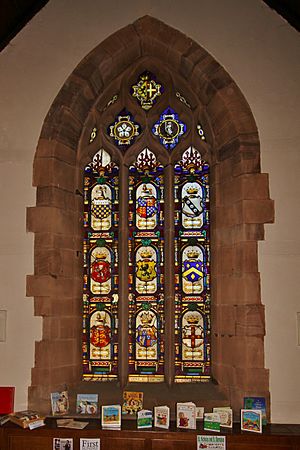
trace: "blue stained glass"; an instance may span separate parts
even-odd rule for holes
[[[153,134],[159,137],[160,142],[167,150],[171,151],[178,143],[180,138],[186,131],[186,125],[179,118],[177,113],[169,106],[161,115],[159,121],[154,124],[152,130]]]

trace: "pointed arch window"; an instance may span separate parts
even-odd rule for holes
[[[101,145],[84,168],[84,282],[83,305],[83,380],[107,381],[125,377],[127,382],[173,382],[180,383],[210,380],[210,268],[209,203],[209,166],[196,146],[207,152],[203,138],[198,132],[200,111],[196,106],[193,111],[188,100],[179,93],[170,74],[159,72],[164,82],[159,81],[148,71],[141,72],[135,84],[129,81],[138,75],[137,67],[131,77],[124,75],[120,83],[121,94],[116,94],[99,109],[96,122],[91,131],[93,145]],[[123,324],[121,333],[119,323]]]

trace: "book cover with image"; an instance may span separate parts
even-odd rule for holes
[[[177,428],[196,429],[196,406],[194,403],[190,402],[186,402],[184,403],[177,403]]]
[[[217,413],[205,413],[204,416],[204,423],[203,427],[205,431],[211,431],[220,432],[220,428],[221,424],[220,415]]]
[[[151,428],[152,426],[153,416],[152,411],[148,410],[142,410],[137,412],[137,428],[141,428],[139,429],[146,428]]]
[[[160,428],[168,429],[169,428],[170,420],[170,408],[167,406],[157,406],[155,407],[154,408],[154,426]]]
[[[266,401],[264,397],[245,397],[244,400],[244,409],[261,410],[262,412],[262,425],[267,425],[266,405]]]
[[[76,413],[79,414],[96,415],[98,411],[98,394],[77,394],[76,407]]]
[[[241,412],[241,430],[243,431],[247,431],[259,433],[262,433],[262,414],[261,410],[256,410],[242,409]]]
[[[143,392],[124,391],[123,394],[123,400],[122,413],[125,414],[135,414],[139,411],[143,409]]]
[[[106,405],[102,407],[101,422],[102,428],[120,428],[121,426],[121,406],[119,405]]]
[[[53,450],[73,450],[73,438],[53,438]]]
[[[233,412],[231,408],[229,407],[216,407],[214,408],[213,409],[213,413],[218,413],[220,417],[220,423],[221,427],[230,428],[234,427],[233,426]]]
[[[50,394],[51,400],[52,415],[64,415],[69,413],[69,402],[68,393],[65,389],[65,391],[59,392],[54,392]]]

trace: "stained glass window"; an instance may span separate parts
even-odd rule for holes
[[[157,161],[153,152],[146,148],[138,155],[135,163],[129,169],[129,296],[129,381],[146,382],[164,381],[164,286],[163,282],[164,264],[164,229],[163,166]]]
[[[199,151],[185,142],[197,142],[202,149],[207,145],[199,112],[185,88],[183,96],[180,86],[164,86],[162,80],[167,78],[145,71],[139,75],[133,72],[130,86],[125,76],[117,90],[108,93],[102,104],[98,104],[92,129],[87,135],[88,154],[100,143],[106,143],[105,149],[98,150],[84,169],[84,253],[83,332],[83,376],[85,380],[106,381],[119,379],[123,382],[183,382],[206,381],[210,376],[210,247],[209,224],[209,164],[203,160]],[[119,322],[123,334],[119,333]]]
[[[175,382],[188,382],[209,379],[210,373],[210,269],[209,226],[209,165],[201,159],[200,153],[195,148],[191,147],[183,153],[181,160],[175,166],[174,172],[175,180],[175,190],[174,194],[175,204],[175,335]]]
[[[105,150],[101,149],[96,154],[90,164],[85,167],[84,186],[84,282],[83,305],[83,379],[102,380],[108,380],[117,378],[118,358],[118,215],[118,185],[119,171],[118,166],[111,161],[111,157]]]

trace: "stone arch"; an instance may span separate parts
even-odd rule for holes
[[[65,383],[75,387],[81,376],[81,224],[80,220],[81,200],[78,190],[78,150],[81,140],[88,136],[94,124],[90,113],[93,106],[102,94],[105,86],[140,58],[154,56],[172,67],[172,71],[187,82],[205,111],[211,141],[212,197],[212,280],[213,305],[212,310],[212,370],[215,379],[235,409],[240,409],[243,395],[261,395],[269,398],[269,375],[264,366],[264,307],[261,301],[257,251],[258,241],[264,238],[264,223],[273,221],[274,212],[273,203],[269,198],[268,175],[260,173],[260,150],[257,128],[248,103],[231,77],[201,46],[180,32],[149,16],[145,16],[113,34],[87,55],[71,74],[54,101],[44,121],[34,160],[33,185],[37,187],[36,206],[27,209],[27,230],[35,233],[34,252],[34,274],[27,277],[27,296],[34,297],[35,315],[43,317],[43,339],[35,345],[35,366],[32,370],[32,383],[29,389],[29,406],[47,412],[49,408],[49,393],[60,388]]]

